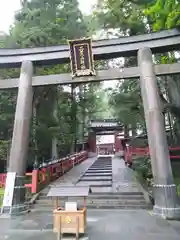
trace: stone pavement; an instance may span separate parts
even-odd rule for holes
[[[62,185],[67,185],[76,184],[76,182],[83,173],[93,164],[96,159],[97,161],[97,157],[92,157],[94,158],[89,158],[85,160],[85,161],[78,165],[77,165],[68,172],[49,185],[49,186]],[[50,187],[46,188],[41,192],[48,192],[49,188]]]
[[[92,157],[94,158],[89,158],[85,160],[85,161],[78,165],[77,165],[72,169],[57,180],[52,184],[54,185],[58,184],[57,185],[61,184],[63,185],[65,184],[76,183],[77,179],[93,164],[96,159],[97,161],[97,157]]]
[[[101,240],[151,240],[180,240],[180,222],[174,221],[172,222],[152,216],[145,210],[100,210],[89,210],[87,214],[87,232],[86,236],[80,239]],[[28,240],[32,239],[45,240],[53,240],[58,239],[56,235],[52,230],[52,212],[50,211],[45,212],[35,211],[29,214],[24,216],[17,217],[14,219],[0,219],[0,240],[6,240],[4,239],[15,240]],[[62,238],[65,239],[76,239],[71,237],[72,238]]]
[[[87,233],[85,237],[81,238],[81,240],[85,239],[96,240],[154,240],[180,240],[180,222],[174,221],[171,222],[166,220],[151,216],[147,210],[104,210],[87,210]],[[34,208],[29,214],[9,219],[0,218],[0,240],[10,239],[11,240],[29,240],[33,239],[44,240],[54,240],[58,238],[52,230],[53,224],[52,226],[53,220],[52,211],[50,208],[45,210]],[[131,170],[126,168],[123,160],[113,158],[113,165],[114,177],[113,181],[114,187],[119,185],[119,191],[124,191],[123,184],[128,184],[128,188],[136,190],[138,189],[134,185]],[[64,176],[53,183],[58,185],[59,183],[68,184],[76,181],[80,174],[84,173],[89,166],[94,162],[96,158],[90,158],[84,162],[79,166],[77,166]],[[74,238],[62,238],[69,240]]]
[[[118,157],[114,157],[112,161],[112,165],[113,179],[112,178],[113,184],[113,192],[139,192],[138,186],[135,181],[134,175],[132,169],[128,168],[125,164],[125,163],[123,159]]]

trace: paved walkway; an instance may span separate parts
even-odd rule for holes
[[[114,157],[112,161],[112,165],[113,179],[112,178],[113,184],[113,192],[139,192],[138,186],[137,185],[134,179],[134,175],[132,169],[126,167],[125,163],[123,159],[118,157]]]
[[[110,240],[108,239],[118,240],[180,240],[180,222],[175,221],[171,222],[165,220],[150,216],[147,211],[139,210],[134,211],[122,210],[89,210],[87,214],[87,237],[83,237],[82,240],[88,239],[93,240]],[[5,240],[30,240],[34,239],[43,240],[53,240],[58,239],[56,235],[52,230],[52,212],[38,212],[34,211],[28,215],[16,218],[11,220],[5,219],[0,219],[0,239]],[[70,240],[74,238],[66,238]]]
[[[68,172],[52,183],[48,186],[63,185],[68,185],[75,184],[77,180],[78,180],[80,176],[84,174],[84,173],[94,162],[97,158],[98,157],[92,157],[94,158],[89,158],[80,164],[75,166],[75,167]],[[47,188],[42,191],[44,192],[48,192],[49,188]]]
[[[180,222],[174,221],[170,222],[166,220],[152,216],[145,210],[119,210],[87,210],[87,235],[80,239],[99,240],[108,240],[110,239],[117,240],[180,240]],[[52,230],[52,223],[53,221],[52,210],[42,211],[35,208],[32,212],[26,215],[10,219],[0,219],[0,240],[30,240],[34,239],[43,240],[57,240],[57,236]],[[114,187],[119,185],[119,190],[124,190],[121,183],[129,183],[131,187],[135,189],[137,188],[133,186],[133,179],[128,169],[123,165],[123,160],[113,159],[114,183],[113,181]],[[64,176],[52,184],[58,184],[60,183],[65,184],[76,181],[80,174],[84,172],[93,162],[97,158],[91,158],[82,163],[81,165],[77,166]],[[62,238],[69,240],[74,238]],[[123,174],[120,177],[119,174]]]

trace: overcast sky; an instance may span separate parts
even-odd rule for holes
[[[13,20],[14,12],[18,10],[20,7],[20,0],[0,0],[0,31],[4,31],[7,32],[9,28],[10,24],[12,24]],[[92,5],[96,3],[96,0],[79,0],[80,8],[84,13],[90,13],[92,6]]]

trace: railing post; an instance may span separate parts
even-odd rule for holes
[[[61,177],[63,174],[63,158],[61,161]]]
[[[66,158],[63,158],[62,163],[62,175],[64,175],[65,171],[65,166]]]
[[[50,168],[51,167],[47,166],[46,171],[46,182],[47,184],[50,183]]]
[[[39,170],[38,169],[34,169],[32,172],[32,185],[31,192],[33,193],[37,193],[38,189],[38,184]]]
[[[72,159],[70,155],[68,162],[68,172],[72,167]]]
[[[69,157],[69,164],[68,171],[73,167],[73,155]]]
[[[44,166],[42,169],[42,184],[46,184],[46,168]]]
[[[59,164],[57,163],[56,162],[55,167],[56,179],[59,177]]]
[[[74,168],[75,164],[76,166],[77,156],[76,155],[72,157],[72,168]]]
[[[50,168],[50,183],[53,179],[53,165],[51,165]]]
[[[60,162],[58,160],[57,165],[57,173],[56,171],[57,175],[57,178],[61,177],[60,176]]]

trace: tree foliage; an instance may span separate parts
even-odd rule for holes
[[[144,23],[144,18],[143,9],[138,6],[137,4],[132,1],[126,0],[99,0],[97,6],[96,10],[94,12],[94,17],[97,18],[100,23],[100,26],[104,29],[108,31],[112,34],[124,36],[122,35],[135,35],[146,32],[149,29],[146,29],[146,25]],[[117,31],[117,33],[114,33],[115,28]]]
[[[150,1],[142,0],[132,0],[128,1],[124,0],[99,0],[93,15],[98,19],[102,27],[106,32],[110,33],[109,37],[126,36],[135,35],[177,27],[179,26],[179,19],[180,15],[179,6],[179,1],[163,0]],[[109,92],[110,96],[110,104],[114,112],[114,116],[136,133],[138,129],[145,130],[144,116],[141,95],[138,78],[137,80],[126,79],[126,81],[119,82],[115,89],[114,89]],[[177,129],[179,129],[180,109],[179,101],[180,91],[178,82],[179,76],[158,77],[159,89],[160,94],[164,108],[164,113],[171,114],[170,119],[174,129],[174,135],[177,135]],[[165,53],[160,55],[155,55],[155,63],[162,63],[164,64],[178,61],[174,53]],[[137,59],[133,57],[124,59],[124,65],[119,66],[118,64],[114,67],[124,67],[137,66]],[[177,141],[177,138],[172,141]]]
[[[121,82],[117,85],[115,89],[111,90],[111,92],[109,92],[110,98],[109,103],[112,107],[114,110],[114,117],[118,119],[120,122],[129,127],[136,136],[137,132],[137,129],[144,129],[145,127],[143,112],[143,108],[141,99],[140,88],[139,84],[137,84],[138,80],[136,79],[134,80],[130,80]]]
[[[180,24],[180,1],[174,0],[132,0],[128,1],[124,0],[99,0],[94,14],[100,22],[102,28],[107,32],[109,37],[118,37],[135,35],[168,29],[178,28]],[[112,89],[108,90],[110,97],[109,103],[113,109],[114,115],[117,118],[127,127],[137,134],[137,130],[145,130],[144,116],[140,88],[138,79],[134,80],[127,79],[117,84],[116,89]],[[179,132],[180,128],[180,96],[179,75],[174,76],[163,76],[157,78],[160,96],[162,101],[163,111],[166,121],[168,117],[168,123],[170,127],[171,136],[169,144],[179,144],[180,142]],[[146,159],[145,157],[137,159],[136,169],[144,180],[151,186],[152,184],[152,179],[151,162],[148,156]],[[174,52],[170,52],[162,54],[156,54],[153,59],[155,64],[162,64],[173,63],[179,61],[177,54]],[[124,67],[137,66],[137,58],[126,58],[124,61],[124,65],[119,66],[118,63],[116,67],[120,68]],[[175,183],[179,184],[179,178],[178,181]],[[177,176],[173,176],[177,179]]]
[[[57,138],[58,150],[61,155],[67,154],[75,150],[73,146],[75,139],[77,142],[80,135],[76,134],[78,126],[84,122],[84,128],[81,134],[83,139],[85,130],[86,132],[88,122],[83,118],[91,118],[92,113],[96,112],[99,105],[97,107],[96,90],[98,85],[87,84],[83,85],[85,89],[81,97],[81,101],[86,100],[84,105],[85,111],[81,108],[79,97],[80,93],[79,86],[75,86],[75,91],[72,96],[70,88],[61,86],[36,87],[34,91],[33,108],[35,109],[33,117],[36,123],[31,125],[29,155],[28,160],[31,165],[35,160],[42,161],[51,157],[52,138]],[[67,43],[67,39],[75,39],[88,36],[89,31],[87,22],[79,9],[78,0],[30,0],[32,1],[23,0],[21,8],[15,15],[15,20],[10,29],[9,35],[1,36],[0,43],[1,48],[15,48],[38,47]],[[1,91],[0,97],[1,101],[0,108],[1,106],[0,123],[1,137],[2,141],[10,141],[12,136],[13,122],[17,95],[17,91]],[[63,65],[47,66],[35,67],[35,75],[46,75],[62,73],[70,71],[70,64]],[[1,78],[11,78],[19,76],[19,69],[1,69],[0,74]],[[3,159],[8,158],[5,152],[2,156]],[[0,144],[0,148],[4,149],[4,145]],[[80,119],[79,112],[83,112]],[[35,131],[35,140],[34,138]]]
[[[10,29],[9,35],[0,35],[0,48],[10,48],[39,47],[66,43],[68,39],[75,39],[94,35],[97,30],[101,32],[103,30],[109,38],[136,35],[177,27],[179,26],[180,6],[180,2],[176,0],[99,0],[92,14],[84,17],[79,9],[78,0],[23,0],[21,8],[15,15],[15,20]],[[115,89],[109,89],[104,93],[100,83],[75,85],[66,87],[60,86],[36,87],[34,90],[34,98],[33,103],[35,124],[31,126],[30,146],[29,161],[33,162],[35,157],[40,161],[44,158],[51,158],[51,150],[52,138],[57,138],[59,152],[63,154],[74,150],[74,143],[79,140],[83,140],[88,128],[88,121],[93,118],[113,117],[119,120],[136,134],[138,129],[145,130],[143,107],[138,79],[128,79],[118,83]],[[164,112],[170,114],[174,135],[178,135],[180,127],[180,99],[179,76],[167,76],[158,78],[159,90],[162,101],[164,105]],[[9,143],[12,133],[13,122],[17,93],[16,89],[11,91],[1,91],[0,97],[1,103],[0,126],[1,140]],[[58,65],[35,67],[35,75],[46,75],[64,73],[70,71],[70,64]],[[178,61],[174,52],[155,56],[155,63],[170,63]],[[137,65],[137,59],[134,57],[124,59],[124,63],[120,66],[117,60],[110,60],[114,67],[128,67]],[[19,69],[0,69],[0,74],[1,78],[10,78],[19,76]],[[100,69],[109,66],[108,62],[100,61],[96,63],[96,69]],[[33,129],[35,129],[36,136],[34,141]],[[109,107],[107,107],[107,101],[109,101]],[[6,158],[5,154],[2,158]]]
[[[147,17],[148,15],[153,23],[153,29],[156,31],[167,29],[169,29],[180,26],[180,1],[178,0],[156,0],[149,8],[145,9],[144,13],[145,13]]]

